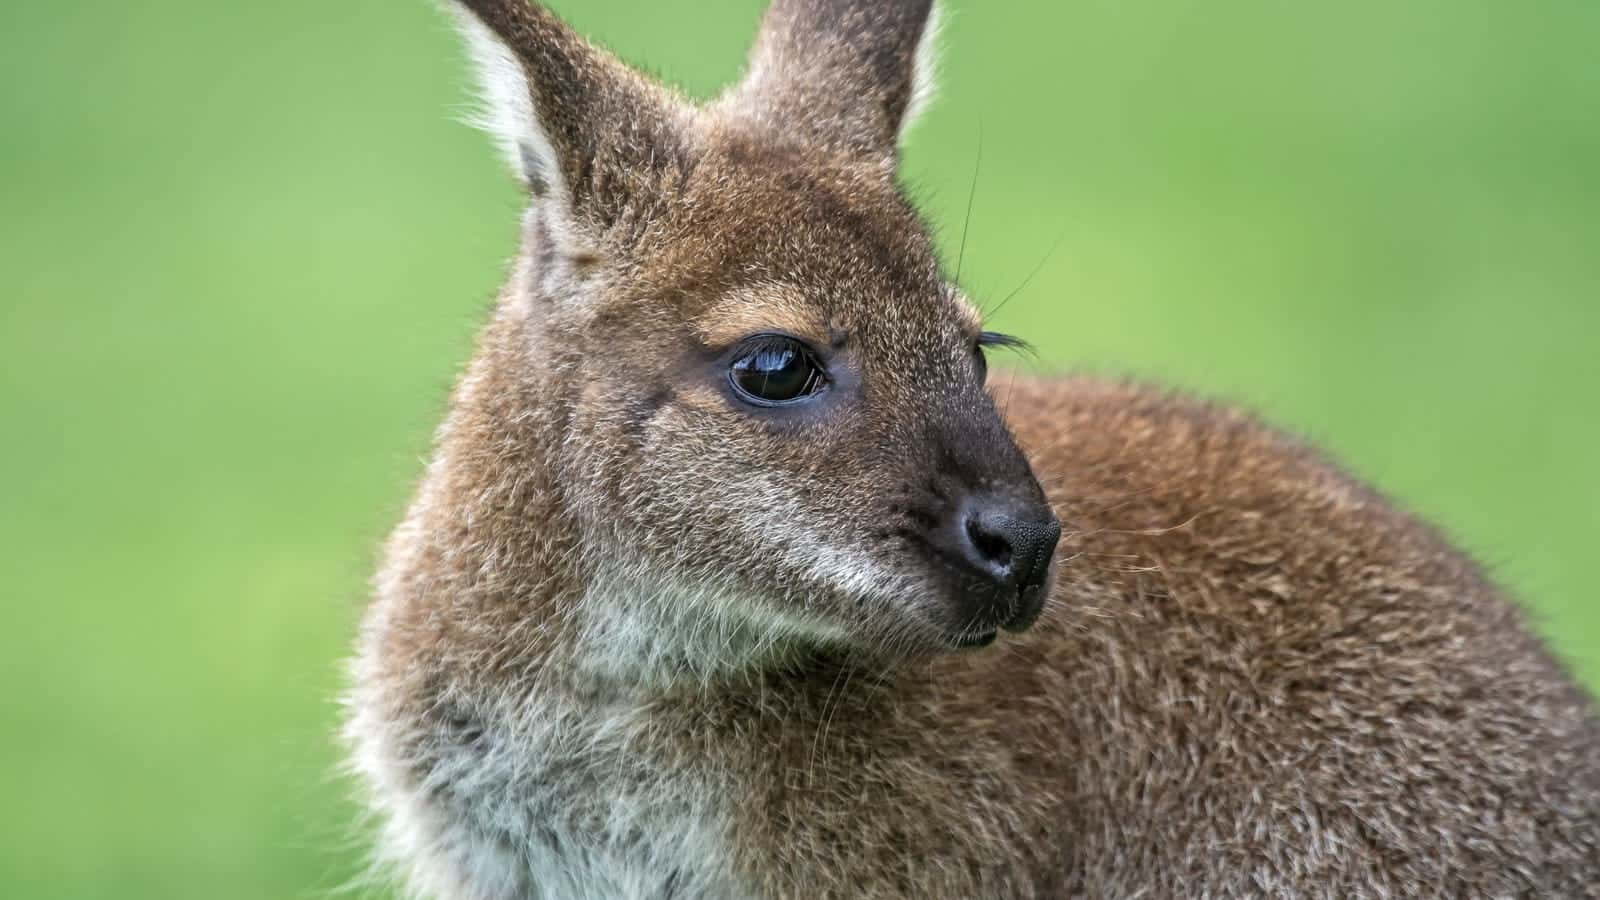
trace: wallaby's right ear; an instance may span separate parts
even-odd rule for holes
[[[940,15],[936,0],[772,0],[753,50],[746,79],[722,98],[726,107],[800,140],[862,157],[891,161],[896,157],[899,142],[933,92]]]
[[[490,132],[535,200],[551,201],[575,216],[588,218],[604,228],[633,199],[627,191],[637,183],[636,173],[675,155],[678,102],[663,89],[590,44],[543,7],[523,0],[452,0],[453,7],[480,73],[485,108],[476,123]]]

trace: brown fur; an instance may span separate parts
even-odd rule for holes
[[[925,230],[892,181],[926,3],[778,0],[759,40],[751,79],[708,108],[692,108],[590,48],[543,10],[508,0],[465,4],[519,54],[553,150],[553,191],[536,175],[520,261],[457,394],[426,479],[390,544],[360,648],[349,732],[375,805],[391,822],[388,851],[420,891],[447,897],[586,896],[894,897],[1593,896],[1600,879],[1600,725],[1591,700],[1532,637],[1515,605],[1438,535],[1300,444],[1240,414],[1143,387],[1081,379],[1009,380],[1006,427],[972,362],[977,317],[943,277]],[[965,586],[929,560],[916,525],[948,495],[981,486],[1028,497],[1041,487],[1064,525],[1049,603],[1037,626],[981,651],[947,652]],[[776,418],[741,408],[720,387],[724,346],[773,327],[817,345],[839,377],[817,409]],[[851,581],[867,564],[889,580]]]

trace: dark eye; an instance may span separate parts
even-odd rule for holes
[[[996,332],[985,331],[980,333],[976,340],[974,349],[976,357],[980,383],[986,379],[987,373],[987,360],[985,348],[996,347],[1014,350],[1030,355],[1034,352],[1032,346],[1022,339],[1014,336]]]
[[[786,404],[817,393],[826,383],[826,377],[810,350],[800,341],[779,335],[763,335],[748,342],[733,360],[729,370],[729,379],[735,390],[742,398],[760,405]]]

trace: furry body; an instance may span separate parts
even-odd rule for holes
[[[362,768],[437,808],[395,814],[396,852],[427,872],[493,872],[490,890],[460,896],[632,897],[1591,896],[1600,879],[1600,735],[1592,705],[1547,656],[1510,603],[1441,538],[1296,443],[1238,414],[1129,386],[1068,380],[1017,382],[1009,410],[1069,529],[1051,608],[1032,632],[984,653],[942,656],[888,670],[820,653],[710,687],[662,693],[575,686],[514,627],[484,623],[470,605],[434,607],[396,596],[396,614],[368,634],[368,653],[398,666],[386,677],[453,687],[388,697],[386,734]],[[515,689],[487,688],[507,706],[474,710],[466,698],[486,689],[473,661],[493,659],[518,674]],[[396,551],[424,553],[406,527]],[[533,522],[538,511],[509,508],[501,514]],[[395,646],[428,646],[435,663]]]
[[[1236,413],[1152,389],[1083,379],[1009,381],[1002,421],[972,356],[976,314],[943,279],[923,227],[892,183],[894,148],[916,97],[928,4],[778,0],[746,80],[710,109],[690,109],[585,45],[544,11],[515,2],[465,4],[502,84],[490,95],[521,98],[493,122],[533,197],[517,265],[455,398],[427,475],[389,546],[359,646],[347,733],[384,830],[379,851],[420,895],[446,898],[837,898],[1591,896],[1600,881],[1600,727],[1592,700],[1550,659],[1513,604],[1435,533],[1297,442]],[[1033,628],[980,651],[948,651],[977,621],[951,616],[969,589],[928,553],[923,532],[955,496],[981,488],[1030,496],[1041,488],[1064,528],[1045,614]],[[718,366],[742,333],[800,333],[829,365],[829,393],[795,413],[752,409],[729,396]],[[583,110],[628,118],[620,131],[589,124]],[[865,82],[852,106],[835,87]]]

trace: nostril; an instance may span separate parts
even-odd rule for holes
[[[1013,549],[1009,540],[1002,534],[984,527],[977,517],[967,519],[966,530],[968,539],[982,561],[989,566],[1002,572],[1008,569],[1012,561]]]
[[[974,596],[992,594],[996,601],[1014,602],[1016,595],[1042,583],[1046,578],[1059,531],[1055,518],[1048,507],[1003,495],[978,494],[967,496],[940,521],[940,525],[925,532],[925,540],[943,560],[964,574],[963,590],[975,591]],[[991,592],[972,579],[982,579],[999,592]]]

